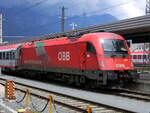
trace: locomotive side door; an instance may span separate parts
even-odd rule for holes
[[[98,68],[98,64],[97,59],[96,52],[95,48],[93,44],[89,42],[87,42],[86,47],[86,69],[91,70],[97,70]]]
[[[86,69],[86,43],[84,41],[83,43],[79,43],[78,45],[78,49],[79,53],[78,51],[79,55],[78,53],[79,62],[79,65],[80,69]]]

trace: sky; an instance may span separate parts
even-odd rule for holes
[[[144,15],[145,11],[145,5],[146,0],[1,0],[1,2],[0,7],[12,9],[12,8],[16,7],[20,8],[25,9],[25,12],[27,12],[27,8],[29,10],[33,10],[43,14],[44,15],[53,15],[61,12],[59,12],[61,5],[63,5],[67,8],[66,12],[68,17],[76,15],[80,15],[84,13],[86,13],[88,16],[93,15],[99,15],[104,13],[108,13],[114,16],[120,20],[122,19],[135,17],[138,16]],[[18,13],[19,11],[17,12],[11,12],[14,13]],[[30,6],[33,8],[29,8]],[[55,7],[55,8],[53,7],[54,5]],[[56,6],[57,4],[57,8]],[[41,4],[38,4],[39,3]]]
[[[84,22],[83,16],[89,17],[89,21],[92,19],[98,22],[94,24],[101,24],[101,19],[105,20],[109,20],[110,18],[110,22],[115,18],[115,21],[145,15],[145,12],[146,0],[0,0],[1,1],[0,6],[0,11],[3,15],[3,26],[4,30],[3,31],[3,35],[10,35],[37,36],[43,34],[45,34],[55,32],[60,32],[60,22],[61,8],[63,5],[66,9],[65,14],[66,21],[70,19],[74,21],[75,20],[71,19],[75,17],[76,22],[81,21],[76,19],[77,18],[81,19],[83,21],[76,27],[83,26]],[[110,14],[113,18],[106,16],[102,16],[108,14],[106,15]],[[95,23],[92,21],[88,23]],[[88,26],[90,24],[88,24],[84,26]],[[65,22],[69,25],[70,23]],[[72,29],[70,28],[68,26],[68,29]],[[44,26],[48,26],[49,27],[44,27]],[[109,21],[105,21],[105,22],[109,22]]]

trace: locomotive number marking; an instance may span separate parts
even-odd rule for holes
[[[116,64],[116,68],[124,68],[126,66],[123,64]]]
[[[58,55],[58,60],[61,61],[69,61],[70,59],[70,52],[66,51],[68,52],[63,51],[61,52],[59,52]]]

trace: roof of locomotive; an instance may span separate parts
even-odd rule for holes
[[[83,42],[91,42],[95,41],[96,38],[103,39],[117,39],[124,40],[124,38],[117,34],[113,33],[101,32],[97,32],[99,33],[93,33],[85,34],[77,38],[75,37],[76,38],[71,38],[67,37],[57,38],[45,40],[36,41],[32,42],[27,42],[22,45],[23,48],[34,47],[36,47],[36,44],[39,43],[44,42],[44,46],[55,45],[60,45],[69,44]],[[13,49],[11,50],[15,49],[21,45],[22,44],[12,44],[10,45],[0,46],[0,50]]]
[[[112,33],[107,33],[101,32],[103,33],[93,33],[85,34],[77,38],[71,38],[67,37],[57,38],[46,40],[37,41],[33,42],[28,42],[26,43],[21,47],[25,48],[32,47],[36,47],[37,42],[38,43],[42,43],[43,41],[44,45],[44,46],[55,45],[61,45],[70,44],[82,42],[94,42],[96,38],[103,39],[117,39],[124,40],[124,38],[119,35]]]

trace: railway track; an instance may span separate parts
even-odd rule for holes
[[[118,96],[119,96],[125,97],[133,99],[141,100],[145,101],[150,102],[150,93],[146,92],[139,91],[126,89],[122,88],[118,88],[120,89],[116,89],[114,94]]]
[[[16,90],[20,90],[21,92],[25,92],[26,88],[27,88],[30,90],[30,94],[34,96],[39,97],[42,99],[48,100],[46,99],[48,99],[48,95],[49,95],[53,96],[55,103],[60,107],[66,108],[68,112],[69,111],[76,113],[83,113],[85,110],[86,106],[88,106],[88,105],[92,107],[92,111],[95,113],[132,113],[134,112],[123,109],[110,106],[94,102],[79,98],[67,95],[62,94],[55,92],[50,91],[36,87],[35,87],[28,85],[23,84],[18,82],[15,82],[16,86]],[[6,81],[5,79],[0,78],[0,84],[4,85]]]

